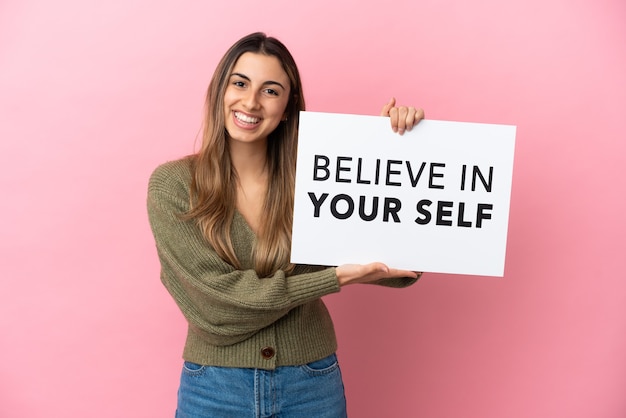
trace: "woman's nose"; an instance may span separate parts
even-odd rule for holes
[[[258,107],[259,103],[258,98],[256,92],[250,90],[245,93],[245,94],[242,100],[243,104],[249,109],[254,109]]]

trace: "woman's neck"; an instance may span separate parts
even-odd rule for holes
[[[229,144],[231,161],[240,181],[254,179],[267,179],[267,146],[266,141],[251,143],[243,143],[232,141]]]
[[[261,227],[265,202],[268,186],[268,173],[266,144],[253,143],[231,143],[230,150],[232,164],[237,174],[238,179],[236,204],[237,208],[255,234],[259,234]]]

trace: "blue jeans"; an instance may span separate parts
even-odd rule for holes
[[[270,370],[205,366],[188,362],[184,363],[178,395],[176,418],[343,418],[347,416],[343,383],[336,355],[334,354],[321,360],[299,366],[285,366]]]

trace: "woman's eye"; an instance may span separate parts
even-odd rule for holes
[[[272,89],[266,89],[265,92],[271,95],[278,96],[279,94],[276,90]]]

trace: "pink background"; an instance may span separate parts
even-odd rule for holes
[[[156,164],[193,152],[200,121],[204,91],[217,60],[231,43],[246,33],[261,29],[285,41],[301,67],[309,110],[373,114],[394,94],[401,103],[424,106],[428,118],[518,125],[505,278],[427,274],[418,285],[402,291],[360,286],[326,298],[336,320],[350,413],[352,417],[619,418],[626,416],[626,202],[624,184],[626,153],[626,3],[621,0],[476,0],[371,2],[326,0],[257,2],[152,1],[1,0],[0,9],[0,185],[2,189],[0,257],[0,417],[173,417],[185,327],[181,316],[158,280],[159,267],[146,217],[145,194],[147,178]]]

